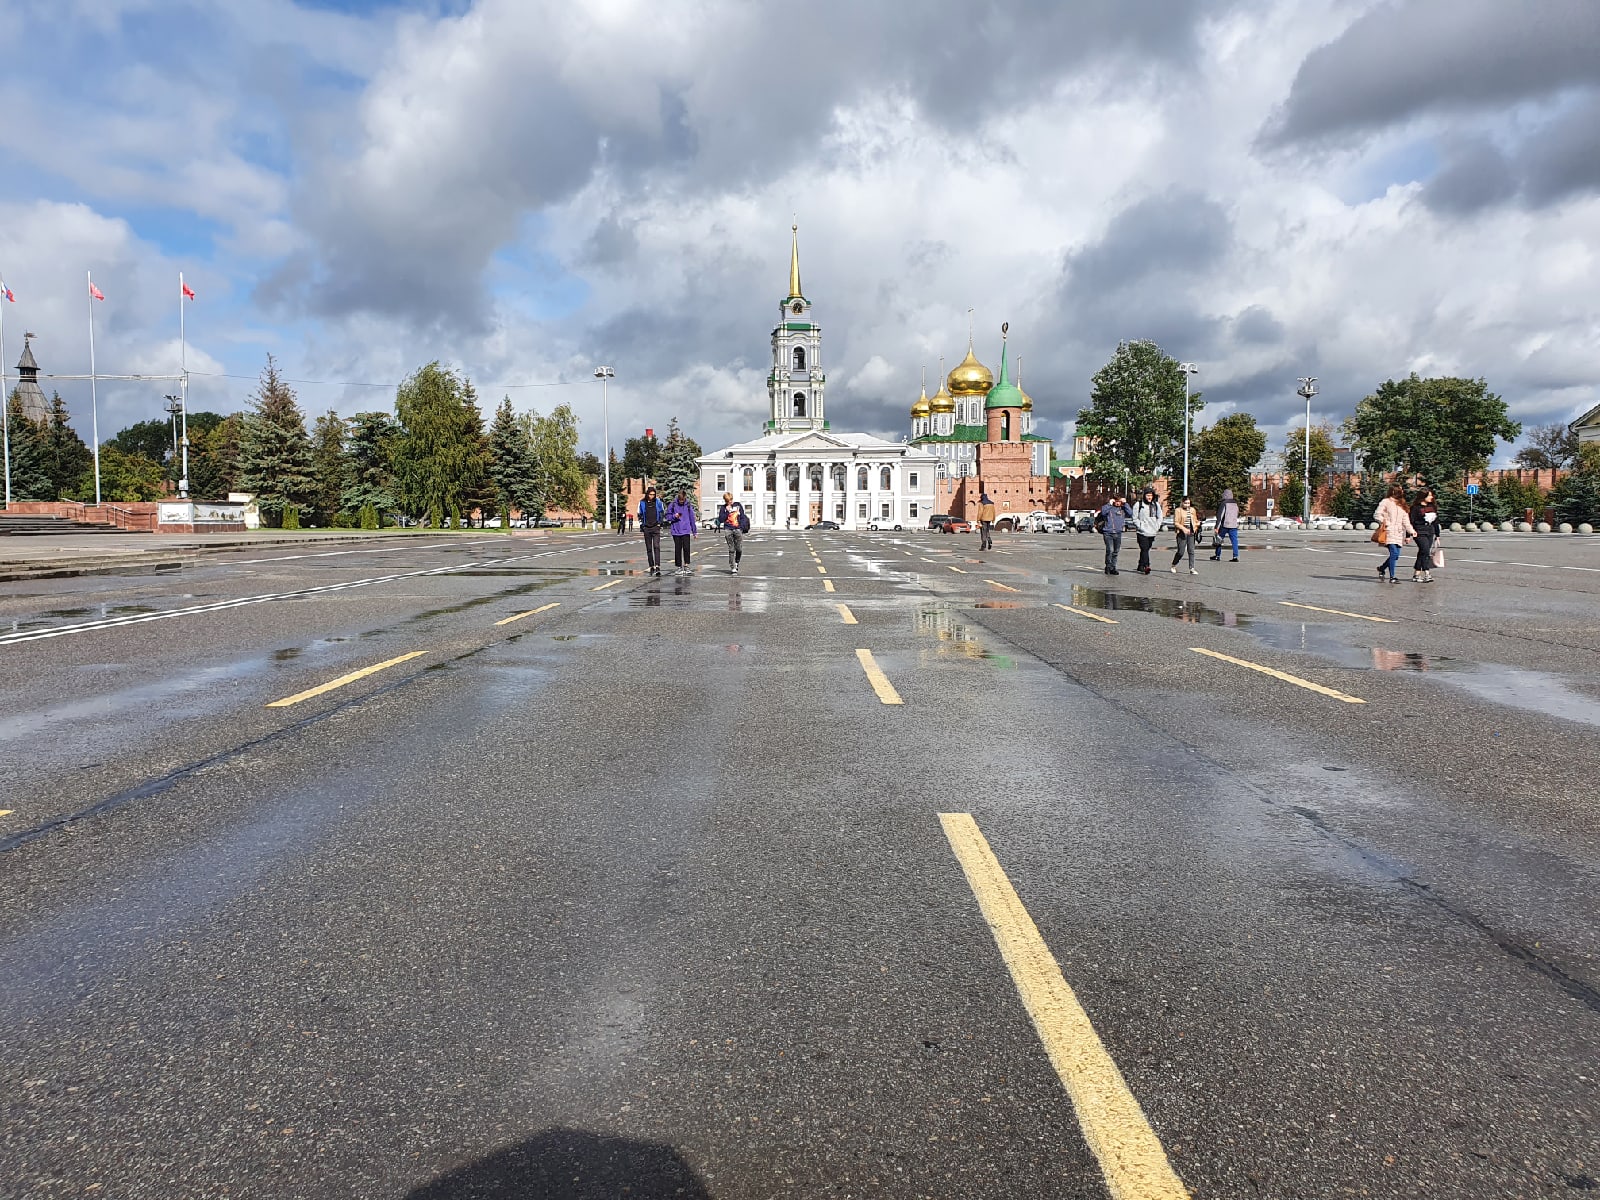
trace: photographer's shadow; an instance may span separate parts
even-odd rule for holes
[[[711,1200],[710,1194],[685,1160],[671,1146],[568,1129],[550,1129],[452,1171],[408,1193],[406,1200],[621,1200]]]

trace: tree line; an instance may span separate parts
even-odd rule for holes
[[[1331,515],[1368,520],[1391,477],[1404,477],[1435,487],[1443,520],[1499,520],[1526,508],[1553,509],[1559,521],[1600,523],[1600,446],[1579,447],[1575,435],[1561,423],[1534,429],[1516,460],[1525,467],[1560,468],[1569,472],[1550,493],[1510,478],[1469,498],[1465,488],[1471,475],[1486,468],[1499,442],[1517,439],[1523,427],[1509,417],[1504,399],[1490,391],[1484,378],[1421,377],[1415,374],[1386,381],[1358,403],[1337,431],[1362,458],[1363,474],[1336,487],[1331,500]],[[1147,340],[1124,342],[1093,378],[1090,405],[1079,412],[1077,434],[1089,440],[1084,465],[1089,475],[1105,484],[1137,487],[1162,474],[1179,488],[1183,475],[1186,377],[1178,361]],[[1224,490],[1232,490],[1243,509],[1253,492],[1252,472],[1267,449],[1267,439],[1250,413],[1232,412],[1190,433],[1190,490],[1200,508],[1214,512]],[[1302,496],[1305,478],[1326,479],[1334,466],[1335,430],[1325,423],[1311,426],[1308,457],[1304,422],[1287,434],[1283,451],[1284,495]],[[1197,391],[1188,400],[1190,418],[1205,406]]]
[[[188,413],[190,497],[218,503],[234,492],[253,494],[265,525],[292,528],[304,525],[375,528],[404,521],[443,527],[499,517],[535,522],[551,511],[596,513],[603,465],[597,454],[578,452],[579,421],[569,405],[559,405],[548,414],[515,411],[506,396],[486,427],[472,380],[433,361],[415,372],[398,387],[393,412],[367,411],[345,418],[330,410],[309,424],[296,396],[270,356],[244,411],[225,416],[205,411]],[[24,416],[15,391],[6,405],[16,500],[94,500],[93,453],[75,431],[59,394],[53,398],[49,419],[37,423]],[[109,502],[151,501],[171,495],[182,469],[170,420],[153,419],[134,423],[100,445],[101,495]],[[653,437],[629,439],[621,462],[612,451],[613,522],[625,504],[625,475],[654,478],[661,470],[665,486],[697,488],[700,446],[681,432],[674,417],[664,446]]]

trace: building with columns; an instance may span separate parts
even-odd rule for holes
[[[911,409],[913,447],[934,454],[939,462],[937,500],[941,510],[957,517],[975,518],[980,494],[987,491],[1001,518],[1007,514],[1022,515],[1038,509],[1060,512],[1061,500],[1052,484],[1052,442],[1033,431],[1033,399],[1012,379],[1008,342],[1008,326],[1002,326],[1002,350],[999,381],[976,357],[971,337],[965,359],[942,380],[936,396],[929,398],[924,390]]]
[[[922,527],[936,510],[937,459],[926,450],[866,434],[835,432],[827,418],[821,328],[812,318],[811,303],[802,293],[796,227],[792,229],[789,287],[771,336],[773,363],[768,377],[769,413],[759,437],[706,455],[700,459],[700,512],[713,514],[726,491],[747,506],[753,528],[801,528],[825,519],[848,529],[865,528],[869,523]]]

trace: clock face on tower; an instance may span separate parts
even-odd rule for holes
[[[803,311],[803,305],[797,301],[792,307],[792,313],[795,315],[800,315]]]

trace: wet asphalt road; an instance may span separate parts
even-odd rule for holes
[[[1458,535],[1436,585],[1378,586],[1360,535],[1253,541],[1240,564],[1202,562],[1200,576],[1101,574],[1097,539],[1018,536],[981,558],[965,535],[800,533],[752,536],[737,579],[705,536],[693,578],[645,578],[639,544],[605,536],[457,539],[327,553],[239,552],[179,572],[9,584],[0,598],[0,926],[0,1197],[1107,1196],[1098,1161],[969,887],[938,814],[971,813],[1189,1192],[1196,1197],[1564,1197],[1600,1187],[1600,547],[1593,539]],[[903,704],[882,704],[858,658],[866,648]],[[384,669],[280,708],[269,705],[385,662]]]

